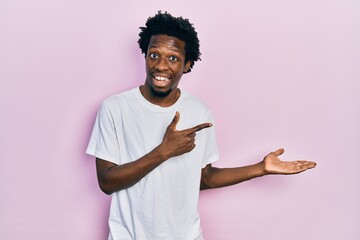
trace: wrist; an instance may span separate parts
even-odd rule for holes
[[[263,176],[268,174],[265,168],[265,165],[263,161],[260,162],[256,164],[255,165],[255,171],[257,176]]]
[[[170,158],[166,152],[161,144],[158,146],[151,152],[154,158],[160,160],[162,162],[163,162],[169,159]]]

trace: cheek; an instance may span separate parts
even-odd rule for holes
[[[174,84],[178,84],[180,81],[182,77],[183,73],[181,71],[177,73],[175,77],[175,81]]]
[[[183,65],[179,65],[177,66],[173,69],[177,76],[181,76],[183,73],[183,72],[185,69]]]
[[[151,72],[151,70],[153,67],[151,63],[145,63],[145,69],[147,73]]]

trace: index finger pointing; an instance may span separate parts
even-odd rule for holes
[[[194,127],[184,130],[185,131],[189,132],[187,133],[190,134],[191,134],[199,131],[205,128],[208,128],[212,126],[212,124],[210,123],[202,123],[204,124],[200,124]]]

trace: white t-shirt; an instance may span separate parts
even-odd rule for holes
[[[214,127],[210,127],[197,132],[195,139],[196,146],[191,152],[169,159],[156,168],[133,186],[112,194],[112,200],[110,210],[109,224],[110,230],[109,239],[120,240],[172,240],[176,239],[183,240],[193,240],[203,239],[198,211],[198,202],[201,174],[202,168],[218,159],[218,151]],[[213,122],[213,118],[211,113],[204,103],[183,91],[175,104],[169,107],[161,107],[148,102],[141,94],[139,88],[136,88],[110,97],[105,100],[99,110],[87,150],[87,153],[119,165],[134,161],[148,153],[161,143],[167,127],[175,116],[177,110],[180,114],[180,119],[177,125],[177,130],[187,129],[206,122]]]

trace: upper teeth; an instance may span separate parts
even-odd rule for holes
[[[163,77],[157,76],[154,78],[160,81],[163,81],[168,80],[170,79]]]

